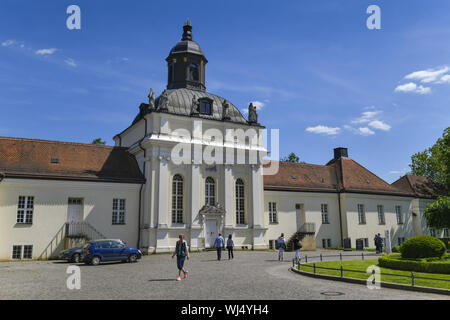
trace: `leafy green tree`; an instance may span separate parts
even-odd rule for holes
[[[294,153],[292,152],[286,157],[284,157],[280,159],[281,161],[288,162],[298,163],[300,162],[300,158]]]
[[[426,150],[412,155],[410,167],[413,175],[425,176],[435,180],[440,183],[446,188],[447,192],[450,192],[450,126],[444,130],[443,136],[437,140],[433,146]]]
[[[91,143],[91,144],[102,145],[107,145],[105,144],[107,143],[100,138],[96,138],[98,139],[94,139]]]
[[[450,228],[450,197],[444,196],[437,199],[437,200],[427,206],[424,212],[424,216],[425,216],[428,227],[437,229]]]

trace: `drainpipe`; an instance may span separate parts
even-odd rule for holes
[[[338,191],[338,197],[339,215],[339,222],[341,238],[341,245],[343,248],[344,244],[343,232],[342,223],[342,217],[341,202],[340,197],[341,193],[342,192]]]

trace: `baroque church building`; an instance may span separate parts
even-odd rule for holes
[[[201,48],[193,39],[191,24],[186,22],[181,40],[172,49],[166,59],[168,74],[167,87],[157,98],[151,89],[147,103],[142,103],[132,124],[114,137],[115,147],[32,139],[0,137],[0,259],[45,259],[55,257],[60,250],[90,239],[121,239],[147,253],[172,251],[179,234],[184,234],[191,250],[201,250],[211,247],[218,234],[232,234],[237,249],[271,249],[275,240],[282,232],[288,237],[298,233],[302,238],[304,249],[324,248],[349,244],[354,248],[358,241],[365,247],[373,247],[373,235],[389,229],[393,246],[416,234],[448,234],[448,230],[428,230],[423,215],[424,208],[440,194],[439,186],[424,177],[404,176],[392,184],[387,183],[349,157],[347,148],[336,148],[331,160],[325,165],[262,161],[267,152],[263,144],[264,126],[259,123],[255,107],[250,103],[247,120],[232,102],[206,91],[206,66],[208,62]]]

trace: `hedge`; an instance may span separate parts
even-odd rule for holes
[[[417,235],[407,240],[400,246],[400,250],[402,258],[420,258],[437,257],[441,257],[445,254],[446,250],[445,244],[440,240],[434,237],[427,235]]]
[[[446,255],[441,259],[403,259],[400,254],[390,254],[379,258],[379,266],[381,267],[399,270],[421,272],[429,273],[450,274],[450,255]]]

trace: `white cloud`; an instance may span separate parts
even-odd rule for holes
[[[421,81],[419,82],[426,83],[432,83],[438,81],[439,78],[450,70],[448,66],[445,66],[438,69],[430,69],[418,71],[409,74],[405,76],[405,79],[414,80]]]
[[[442,83],[450,83],[450,75],[448,74],[443,76],[442,76],[439,82]]]
[[[331,127],[320,125],[318,125],[318,126],[306,128],[306,131],[312,133],[318,134],[335,135],[340,133],[341,129],[338,127]]]
[[[73,59],[72,58],[68,58],[65,60],[63,61],[68,65],[72,67],[76,67],[77,65]]]
[[[3,42],[2,41],[2,46],[6,47],[14,45],[16,42],[16,40],[7,40]]]
[[[419,86],[412,82],[402,85],[400,85],[395,88],[395,92],[402,92],[409,93],[409,92],[421,94],[427,94],[431,93],[431,88],[427,87],[422,87],[424,86],[420,85]]]
[[[351,131],[352,133],[364,136],[367,136],[375,134],[375,132],[370,129],[371,128],[365,127],[354,128],[348,125],[344,125],[344,128],[347,130]]]
[[[40,49],[35,52],[36,54],[41,55],[50,55],[57,51],[57,49],[55,48],[49,48],[47,49]]]
[[[382,121],[378,120],[374,120],[368,123],[369,126],[375,129],[386,131],[389,131],[391,128],[391,126],[387,124]]]
[[[353,123],[365,123],[369,122],[373,120],[375,116],[379,115],[382,112],[378,111],[366,111],[362,113],[361,117],[351,121]]]

